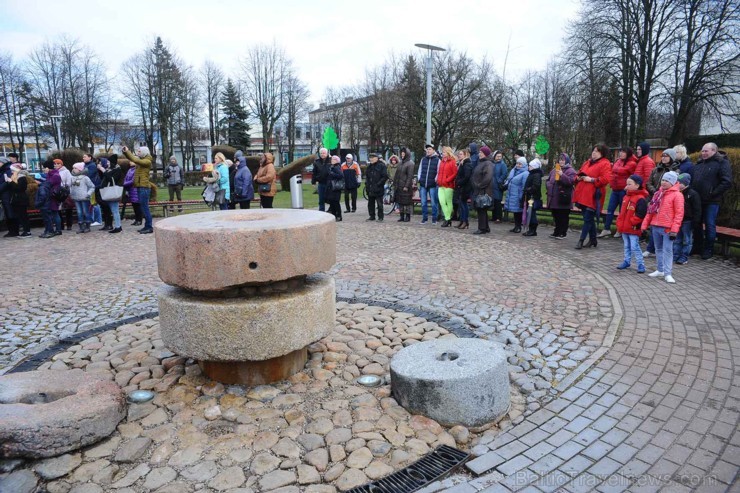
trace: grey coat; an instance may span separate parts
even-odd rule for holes
[[[70,197],[75,201],[84,201],[89,200],[95,191],[95,186],[88,176],[84,172],[80,174],[71,174]]]

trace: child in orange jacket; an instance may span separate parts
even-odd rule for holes
[[[647,230],[650,226],[656,250],[657,270],[648,275],[655,278],[663,277],[669,283],[676,283],[672,275],[673,257],[673,243],[680,230],[684,213],[684,198],[679,188],[677,172],[669,171],[664,174],[661,180],[660,188],[656,191],[648,206],[647,214],[642,224],[642,229]]]

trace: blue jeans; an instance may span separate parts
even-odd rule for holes
[[[614,213],[619,206],[620,211],[621,213],[621,204],[626,192],[624,189],[619,191],[612,191],[609,201],[607,209],[607,213],[604,222],[603,230],[609,230],[611,226],[614,217]]]
[[[149,201],[151,189],[148,187],[137,187],[137,191],[140,205],[142,212],[144,216],[145,222],[144,228],[152,228],[152,216],[149,207]]]
[[[469,220],[469,205],[467,201],[468,200],[460,200],[459,207],[459,217],[461,222],[468,222]]]
[[[587,236],[591,239],[596,239],[596,225],[595,221],[597,212],[593,209],[587,208],[582,211],[583,219],[583,224],[580,239],[585,240]]]
[[[704,226],[704,230],[703,253],[713,254],[713,248],[716,238],[716,220],[719,210],[719,204],[702,204],[702,213]]]
[[[101,208],[99,204],[96,204],[92,209],[92,214],[93,222],[95,222],[102,223],[103,221],[102,217]]]
[[[622,236],[624,248],[624,262],[631,265],[631,257],[634,255],[638,268],[644,268],[644,261],[641,249],[639,243],[640,235],[623,233]]]
[[[84,200],[82,201],[75,201],[79,223],[87,223],[91,222],[90,213],[90,200]]]
[[[432,221],[436,222],[438,213],[438,191],[437,187],[431,187],[427,188],[423,187],[419,187],[420,197],[421,201],[422,217],[423,220],[427,220],[428,216],[427,198],[428,200],[427,194],[429,194],[431,198],[432,208]]]
[[[325,211],[325,204],[326,188],[326,184],[318,183],[317,185],[318,193],[319,207],[319,211]]]
[[[664,273],[667,276],[672,275],[673,259],[673,250],[674,242],[669,237],[669,232],[666,232],[666,228],[661,226],[652,226],[651,231],[655,246],[657,266],[657,270]]]
[[[692,221],[683,221],[674,245],[674,261],[682,260],[684,261],[689,259],[693,245],[693,232]]]
[[[121,222],[119,210],[119,201],[111,201],[107,203],[111,211],[113,219],[113,224],[114,228],[121,228]]]

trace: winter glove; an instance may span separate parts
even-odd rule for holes
[[[673,241],[676,239],[677,235],[678,234],[674,232],[670,232],[669,234],[669,238],[672,242]]]

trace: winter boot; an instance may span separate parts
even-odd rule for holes
[[[79,223],[79,231],[78,229],[77,234],[81,234],[85,232],[85,229],[84,224],[86,223]]]

